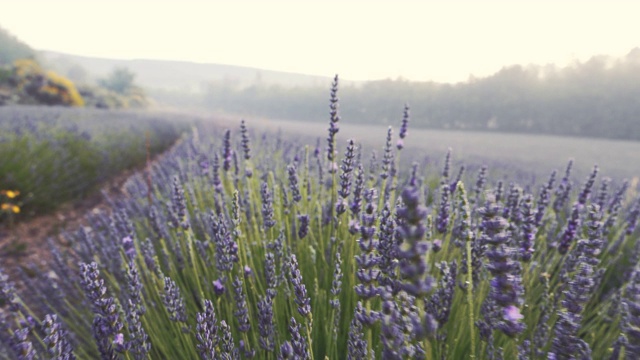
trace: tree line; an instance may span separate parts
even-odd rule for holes
[[[548,134],[635,140],[640,139],[640,48],[636,48],[622,58],[599,56],[561,68],[552,65],[540,66],[508,66],[491,76],[483,78],[471,78],[465,82],[450,84],[430,82],[415,82],[402,79],[373,81],[339,88],[341,116],[352,123],[397,124],[402,117],[404,103],[410,104],[412,126],[427,128]],[[308,121],[324,120],[328,115],[328,87],[293,88],[259,85],[241,88],[222,82],[207,83],[204,100],[207,107],[222,111],[275,118]]]

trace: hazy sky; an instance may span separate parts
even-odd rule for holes
[[[509,64],[540,64],[555,63],[561,66],[599,54],[621,56],[640,45],[640,1],[393,1],[304,1],[237,1],[87,0],[0,0],[0,25],[35,48],[92,56],[126,59],[140,58],[181,60],[227,64],[329,76],[338,73],[343,79],[360,80],[403,77],[414,80],[432,80],[444,82],[464,81],[471,75],[486,76]]]

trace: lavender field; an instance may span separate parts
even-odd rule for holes
[[[17,279],[0,276],[1,301],[0,356],[11,359],[617,359],[640,359],[640,251],[638,225],[640,206],[637,185],[637,143],[502,135],[467,135],[411,129],[410,109],[399,107],[397,124],[391,128],[350,126],[339,114],[337,76],[329,91],[329,121],[323,126],[265,121],[203,122],[154,164],[150,173],[138,173],[126,182],[127,197],[111,199],[112,211],[86,215],[90,225],[64,234],[67,246],[52,246],[53,263],[23,267]]]
[[[455,162],[477,165],[485,163],[495,165],[495,171],[505,167],[523,174],[539,176],[546,176],[551,171],[560,167],[571,158],[576,160],[574,171],[581,176],[586,176],[596,163],[607,176],[622,179],[636,179],[640,173],[640,164],[637,159],[640,152],[640,143],[633,141],[539,135],[511,134],[470,131],[458,131],[431,129],[412,129],[412,136],[406,139],[406,146],[414,156],[430,157],[440,159],[451,148]],[[337,138],[342,141],[352,138],[365,145],[368,151],[380,151],[384,145],[384,136],[379,135],[386,132],[387,126],[351,124],[346,117]],[[325,131],[326,125],[321,122],[304,122],[261,118],[254,121],[253,126],[258,129],[280,129],[285,134],[306,135],[312,137],[316,137]],[[401,104],[396,118],[401,119]]]

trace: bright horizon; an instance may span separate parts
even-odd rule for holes
[[[314,75],[331,76],[336,73],[348,80],[371,80],[400,77],[418,81],[456,82],[468,80],[469,76],[482,77],[490,75],[509,65],[554,64],[561,67],[599,55],[621,57],[640,45],[640,23],[636,22],[640,4],[629,1],[407,1],[194,1],[175,1],[23,0],[0,0],[0,26],[37,50],[48,50],[84,56],[118,59],[162,59],[234,65]]]

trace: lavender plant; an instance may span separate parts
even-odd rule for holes
[[[113,209],[90,215],[87,227],[66,234],[68,246],[56,248],[49,269],[25,268],[18,280],[24,285],[18,288],[4,275],[0,275],[0,358],[131,359],[328,359],[355,358],[398,359],[492,359],[607,358],[637,354],[638,252],[640,207],[634,185],[605,180],[595,191],[596,167],[581,189],[572,189],[571,164],[557,188],[554,174],[541,185],[520,178],[492,177],[487,166],[466,168],[480,170],[470,185],[463,171],[451,177],[450,153],[441,167],[410,165],[411,147],[402,143],[403,161],[389,131],[381,161],[361,162],[358,141],[349,141],[342,156],[335,151],[338,118],[337,76],[332,84],[327,159],[322,158],[319,146],[307,147],[305,138],[290,139],[271,133],[255,137],[249,152],[248,121],[243,122],[237,135],[215,126],[203,127],[165,155],[151,171],[152,189],[143,174],[136,174],[124,184],[129,196],[112,200]],[[242,176],[237,170],[243,164],[252,168],[252,176]],[[407,106],[399,133],[402,141],[408,120]],[[320,174],[329,168],[331,185]],[[502,183],[500,199],[495,196],[497,182]]]

